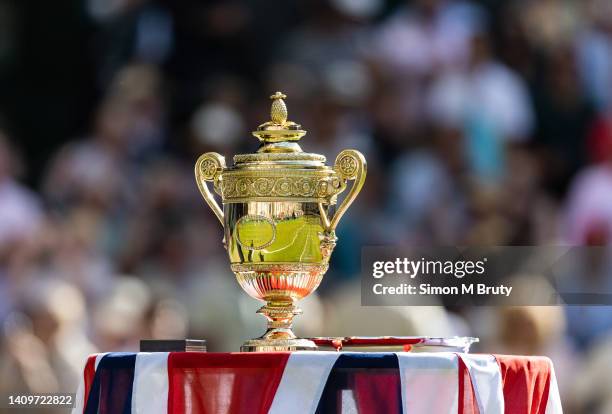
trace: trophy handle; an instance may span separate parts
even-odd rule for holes
[[[324,223],[330,232],[334,232],[343,215],[344,215],[359,193],[365,181],[367,170],[367,164],[365,158],[359,151],[353,150],[343,150],[337,156],[335,161],[334,170],[346,184],[346,180],[354,180],[353,184],[349,192],[341,203],[333,217],[330,221],[320,205]]]
[[[204,199],[219,220],[222,226],[224,226],[224,215],[222,209],[207,186],[207,181],[212,181],[215,186],[221,173],[226,167],[225,158],[219,154],[214,152],[210,152],[201,155],[196,162],[195,167],[195,176],[197,185]]]

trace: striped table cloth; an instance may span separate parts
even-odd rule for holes
[[[562,414],[559,393],[552,363],[548,358],[439,352],[435,353],[404,353],[310,352],[278,353],[112,353],[91,355],[86,361],[73,414],[184,414],[336,413],[469,414]]]

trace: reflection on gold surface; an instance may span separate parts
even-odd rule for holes
[[[233,222],[229,222],[226,238],[228,251],[231,263],[296,262],[319,263],[326,263],[320,249],[321,237],[325,232],[316,204],[297,208],[300,203],[254,203],[266,205],[270,211],[265,214],[261,214],[266,208],[260,205],[257,209],[260,214],[250,214],[252,203],[248,203],[246,214],[242,214],[241,204],[235,204],[227,205],[228,217],[238,218]],[[249,239],[256,239],[260,246],[249,246],[243,242]],[[286,213],[274,204],[282,204],[291,206]],[[250,217],[260,217],[260,220],[244,219]],[[240,210],[237,214],[233,210]]]

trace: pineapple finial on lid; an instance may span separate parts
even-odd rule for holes
[[[277,92],[269,97],[273,100],[271,107],[271,118],[272,122],[280,125],[284,125],[287,120],[288,113],[286,105],[283,99],[285,99],[287,96],[281,92],[277,91]]]
[[[269,97],[272,101],[270,114],[272,120],[260,125],[252,134],[265,144],[272,143],[278,143],[290,141],[297,141],[306,134],[306,131],[302,130],[300,125],[294,122],[287,120],[288,114],[287,108],[284,100],[288,96],[278,91]],[[278,147],[266,147],[267,150],[278,149],[283,148],[283,151],[302,151],[297,147]]]

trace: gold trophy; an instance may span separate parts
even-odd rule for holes
[[[262,337],[247,341],[241,348],[243,352],[314,350],[318,347],[312,341],[296,337],[291,329],[293,317],[302,312],[296,303],[317,289],[328,267],[329,259],[337,241],[335,230],[340,219],[354,200],[362,187],[366,176],[366,162],[362,154],[355,150],[343,150],[337,157],[333,168],[325,164],[325,156],[303,152],[298,142],[306,133],[299,124],[287,120],[286,96],[277,91],[271,98],[271,120],[259,126],[252,134],[262,142],[256,153],[235,155],[233,167],[227,168],[224,157],[214,152],[202,154],[195,164],[195,176],[200,192],[225,229],[224,244],[229,256],[231,267],[241,287],[252,297],[267,303],[257,311],[264,315],[268,322],[267,330]],[[337,196],[346,189],[349,180],[353,180],[350,190],[336,210]],[[214,190],[221,197],[223,208],[218,204],[206,183],[212,181]]]

